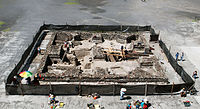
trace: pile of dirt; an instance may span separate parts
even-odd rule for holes
[[[92,48],[92,52],[94,59],[105,59],[105,54],[104,56],[102,48],[97,46],[93,46]]]

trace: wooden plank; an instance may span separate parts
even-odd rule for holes
[[[113,56],[114,55],[109,55],[109,58],[111,62],[116,62],[116,61]]]
[[[111,55],[116,56],[121,56],[122,57],[124,55],[120,54],[115,54],[103,53],[104,54],[108,55],[107,56]],[[139,56],[127,55],[125,55],[124,56],[128,57],[132,57],[135,58],[133,57],[138,58]]]
[[[123,56],[119,54],[114,54],[104,53],[102,53],[107,55],[110,56],[108,55],[119,56]]]

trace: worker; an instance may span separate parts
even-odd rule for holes
[[[64,46],[66,49],[67,45],[67,41],[64,41]]]
[[[181,57],[180,61],[183,61],[184,53],[183,51]]]
[[[132,109],[131,103],[129,103],[127,107],[127,109]]]
[[[197,75],[197,71],[194,71],[192,76],[194,79],[198,78]]]
[[[136,107],[136,109],[140,109],[140,103],[138,99],[134,104]]]
[[[176,56],[176,61],[178,61],[179,53],[177,52],[175,56]]]
[[[122,46],[121,46],[121,50],[122,52],[124,47]]]
[[[186,97],[186,91],[184,87],[181,91],[181,97]]]
[[[34,76],[34,78],[32,82],[33,85],[40,85],[39,80],[37,79],[40,79]]]
[[[123,100],[124,98],[125,92],[124,91],[120,91],[120,100]]]
[[[27,80],[27,84],[29,84],[30,86],[31,82],[31,78],[29,77],[24,80]]]
[[[54,95],[50,93],[49,96],[50,104],[55,104],[55,96]]]
[[[143,107],[141,108],[144,109],[148,109],[148,104],[144,103]]]
[[[142,100],[141,104],[140,104],[143,109],[144,104],[144,100]]]
[[[195,95],[197,91],[196,91],[194,87],[190,90],[190,95]]]
[[[67,49],[68,54],[70,50],[70,46],[68,42],[66,46],[67,48]]]
[[[36,49],[38,50],[38,54],[41,54],[41,48],[39,47]]]
[[[121,88],[120,93],[120,100],[123,100],[124,98],[124,97],[126,90],[125,88]]]
[[[70,41],[68,41],[69,45],[69,47],[73,48],[72,47],[72,42]]]
[[[51,109],[56,109],[56,106],[58,106],[54,103],[53,103],[50,105]]]
[[[12,79],[13,84],[16,85],[20,83],[17,81],[17,76],[14,76]]]
[[[125,60],[127,60],[128,49],[127,51],[126,46],[124,51],[125,55]]]
[[[121,50],[122,60],[124,57],[124,48],[125,47],[121,46]]]

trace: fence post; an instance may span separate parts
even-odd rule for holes
[[[21,80],[19,84],[21,90],[21,94],[24,96],[23,90],[21,82]]]
[[[115,96],[115,82],[113,85],[113,96]]]
[[[79,95],[81,96],[82,95],[81,92],[81,77],[79,77]]]
[[[50,79],[49,83],[50,89],[49,93],[53,93],[52,87],[51,84],[51,77],[48,79]]]
[[[174,86],[174,82],[173,82],[171,90],[171,97],[172,95]]]
[[[145,96],[147,96],[147,82],[146,80],[145,91]]]

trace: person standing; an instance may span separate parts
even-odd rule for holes
[[[178,51],[175,56],[176,56],[176,61],[178,61],[179,53]]]
[[[184,53],[183,51],[181,57],[180,61],[183,61]]]
[[[38,54],[41,54],[41,48],[39,47],[36,49],[38,50]]]
[[[124,57],[124,48],[125,47],[121,46],[121,50],[122,60]]]
[[[68,54],[70,50],[70,46],[68,42],[66,46],[67,48],[67,49]]]
[[[64,48],[68,47],[67,46],[67,41],[64,41]]]
[[[31,83],[31,78],[29,76],[27,79],[26,77],[27,83],[29,86]]]
[[[194,71],[192,76],[194,79],[198,78],[197,75],[197,71]]]
[[[17,81],[17,76],[14,76],[12,79],[13,84],[16,85],[20,83]]]
[[[127,60],[128,49],[127,51],[126,46],[124,51],[125,55],[123,56],[125,56],[125,60]]]
[[[144,100],[142,100],[141,104],[140,104],[143,109],[144,104]]]
[[[121,48],[122,53],[124,48],[122,45]]]
[[[132,109],[131,103],[129,103],[127,107],[127,109]]]
[[[49,95],[50,103],[51,104],[55,104],[55,95],[54,95],[50,93]]]
[[[136,108],[136,109],[140,109],[140,103],[138,99],[135,104]]]
[[[145,102],[142,108],[143,109],[148,109],[148,107],[146,103]]]

